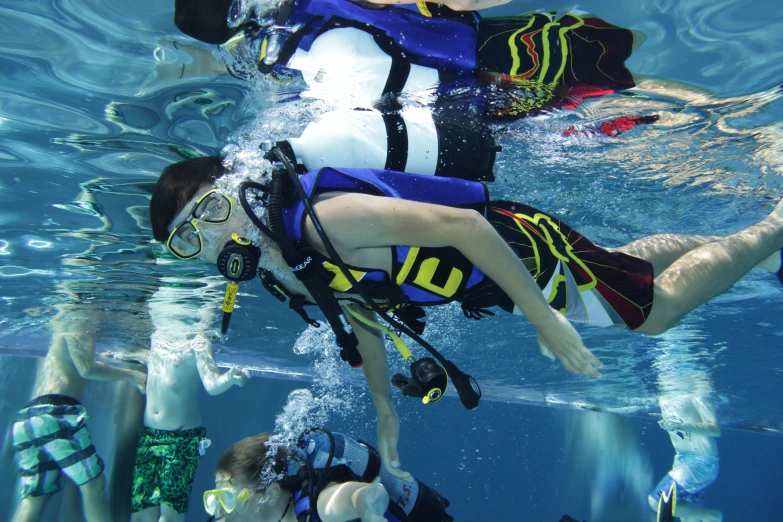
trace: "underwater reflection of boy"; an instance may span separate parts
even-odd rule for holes
[[[446,96],[449,105],[466,103],[489,118],[518,118],[546,107],[574,107],[587,97],[601,96],[633,87],[635,82],[624,64],[635,44],[635,34],[586,13],[534,13],[483,19],[475,10],[505,3],[492,0],[462,1],[383,6],[364,1],[336,0],[288,0],[261,4],[237,0],[176,0],[175,23],[186,34],[207,43],[219,44],[236,59],[232,73],[300,75],[308,86],[303,96],[330,100],[350,98],[355,105],[370,104],[386,96],[405,93],[420,96],[441,85],[439,96]],[[188,74],[185,63],[179,63],[161,75],[181,77]],[[206,69],[218,72],[195,61],[193,73]],[[410,2],[380,2],[376,3],[414,4]],[[167,62],[157,59],[161,67]]]
[[[136,461],[133,474],[132,509],[132,522],[183,521],[188,507],[188,500],[199,461],[209,444],[201,419],[198,401],[198,387],[202,384],[210,395],[220,395],[233,386],[243,387],[249,376],[244,370],[233,369],[221,374],[215,363],[211,343],[201,335],[185,340],[171,339],[172,333],[157,331],[152,337],[151,349],[147,358],[148,378],[144,425],[139,435]]]
[[[52,320],[53,334],[49,351],[39,370],[34,392],[34,399],[18,412],[11,429],[11,436],[21,474],[21,487],[22,499],[12,521],[16,522],[39,521],[52,495],[60,491],[63,474],[80,488],[85,519],[89,522],[104,522],[112,520],[105,491],[104,463],[97,453],[86,426],[88,418],[87,412],[77,399],[83,395],[86,380],[111,381],[128,381],[144,394],[146,374],[142,371],[117,367],[95,360],[97,318],[95,313],[80,311],[77,305],[59,305],[58,313]]]
[[[301,520],[328,522],[345,522],[359,519],[363,522],[446,522],[454,519],[445,512],[449,503],[434,490],[417,480],[406,483],[383,469],[376,449],[338,433],[325,431],[320,434],[307,435],[294,447],[275,447],[268,443],[270,434],[264,433],[243,439],[228,448],[219,458],[215,470],[215,489],[206,491],[203,496],[205,510],[217,520],[244,522],[294,522]]]
[[[659,422],[660,427],[668,432],[676,453],[672,470],[665,475],[647,498],[651,508],[656,509],[662,494],[669,491],[673,483],[676,483],[677,498],[676,515],[682,522],[719,522],[723,520],[721,511],[705,508],[704,503],[704,495],[706,488],[716,480],[719,470],[719,459],[716,438],[722,434],[712,405],[707,395],[695,394],[686,394],[662,397],[660,401],[662,418]]]
[[[317,230],[297,195],[280,194],[291,206],[282,208],[277,233],[309,249],[312,270],[323,270],[333,296],[355,303],[362,288],[384,304],[431,305],[460,301],[466,316],[473,317],[490,305],[522,314],[535,326],[541,353],[559,360],[569,372],[596,376],[601,364],[586,347],[568,319],[603,326],[625,326],[635,331],[652,335],[666,331],[693,309],[727,289],[758,264],[771,271],[780,270],[783,241],[783,206],[779,203],[767,219],[729,236],[654,235],[611,250],[598,247],[555,218],[521,203],[489,201],[486,189],[481,183],[366,169],[323,169],[300,177],[322,224]],[[180,258],[200,258],[214,262],[236,234],[258,239],[259,267],[269,270],[289,295],[305,296],[314,302],[277,247],[255,228],[264,220],[247,214],[234,200],[213,189],[213,183],[227,172],[218,156],[188,160],[166,167],[151,198],[150,209],[154,236]],[[378,443],[385,467],[403,477],[396,450],[400,424],[390,394],[384,338],[362,321],[372,316],[362,309],[347,314],[356,336],[367,382],[378,414]],[[361,282],[355,289],[327,252],[329,247]]]

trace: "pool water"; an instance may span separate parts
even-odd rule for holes
[[[0,214],[0,382],[2,423],[30,398],[37,360],[49,349],[49,325],[58,306],[77,303],[100,320],[99,351],[129,351],[148,345],[153,326],[146,303],[162,287],[185,289],[171,294],[172,304],[190,309],[220,305],[223,279],[207,264],[180,263],[151,238],[147,206],[159,172],[168,164],[193,155],[217,153],[226,143],[297,136],[324,103],[281,102],[280,85],[243,82],[225,74],[179,79],[154,59],[154,50],[173,40],[197,46],[173,26],[173,2],[66,1],[28,2],[0,0],[0,182],[4,204]],[[481,382],[485,400],[477,412],[465,412],[453,397],[427,409],[408,399],[397,399],[403,430],[400,449],[404,465],[452,499],[457,520],[557,520],[566,511],[579,520],[649,520],[644,495],[669,468],[673,449],[658,425],[658,395],[709,391],[724,432],[719,440],[722,474],[708,491],[707,506],[723,511],[726,520],[779,520],[783,415],[778,383],[783,373],[783,288],[775,277],[758,269],[662,336],[652,337],[579,326],[585,343],[605,365],[600,379],[573,376],[537,353],[534,328],[518,317],[500,315],[480,321],[465,321],[456,305],[432,312],[426,338]],[[647,36],[626,64],[639,80],[639,89],[585,103],[576,111],[555,111],[495,128],[502,150],[496,165],[492,198],[516,199],[556,215],[600,245],[616,246],[653,233],[728,234],[764,218],[783,194],[783,45],[783,10],[776,2],[654,1],[627,2],[591,0],[577,7]],[[254,283],[243,285],[229,336],[216,341],[218,362],[251,367],[256,378],[245,388],[217,398],[202,397],[203,418],[215,446],[201,464],[187,520],[203,520],[199,493],[207,488],[218,452],[238,438],[271,428],[290,391],[311,383],[337,405],[351,404],[357,415],[326,412],[331,427],[374,441],[373,415],[359,377],[336,365],[327,334],[305,330],[301,320]],[[118,386],[90,383],[87,404],[98,448],[108,463],[122,437],[113,415],[127,393]],[[581,130],[627,114],[657,114],[659,121],[612,138],[562,135],[572,124]],[[523,12],[540,7],[528,1],[515,1],[488,14]],[[13,509],[12,478],[3,479],[5,505]],[[0,465],[14,469],[8,441]],[[117,459],[114,483],[121,484],[124,465]],[[403,370],[402,361],[390,354],[391,370]],[[547,9],[564,11],[574,6],[552,4]]]

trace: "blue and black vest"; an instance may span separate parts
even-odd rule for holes
[[[406,304],[419,306],[436,305],[462,300],[468,291],[486,280],[486,276],[456,249],[449,247],[436,248],[412,246],[392,246],[391,250],[392,260],[392,273],[348,265],[354,277],[365,285],[374,299],[389,299],[394,304],[400,299]],[[301,176],[300,181],[311,201],[317,195],[332,192],[354,192],[476,210],[485,217],[489,194],[483,184],[461,179],[418,175],[386,170],[364,169],[342,169],[324,168]],[[287,236],[298,246],[306,246],[302,229],[307,216],[302,201],[297,201],[293,206],[282,209]],[[315,260],[334,275],[329,285],[335,292],[352,293],[351,284],[339,268],[328,257],[317,254]]]
[[[405,62],[432,68],[457,75],[473,73],[477,63],[477,29],[481,18],[474,12],[455,12],[435,4],[388,6],[383,7],[373,4],[362,4],[348,0],[297,0],[286,22],[288,26],[302,25],[287,41],[277,61],[281,65],[286,63],[298,48],[308,52],[315,38],[329,30],[338,27],[354,27],[371,34],[380,47],[397,62],[392,67],[405,67]]]
[[[313,518],[308,519],[312,507],[316,506],[319,494],[329,483],[341,483],[350,481],[369,482],[379,476],[390,498],[389,508],[384,516],[388,522],[442,522],[454,520],[445,512],[449,502],[423,483],[417,480],[413,483],[403,482],[384,470],[378,452],[373,447],[335,432],[325,432],[319,435],[305,438],[297,445],[310,468],[315,471],[316,477],[315,483],[304,489],[299,489],[293,492],[294,509],[299,522],[320,522],[316,509],[312,510]]]

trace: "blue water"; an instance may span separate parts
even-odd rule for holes
[[[156,68],[153,51],[162,39],[190,43],[174,26],[172,2],[66,1],[30,2],[0,1],[0,183],[4,204],[0,213],[0,345],[5,361],[47,353],[48,326],[57,305],[74,302],[101,313],[100,350],[125,350],[147,345],[152,328],[145,303],[168,276],[193,289],[203,288],[216,277],[211,266],[179,263],[151,242],[147,212],[148,198],[162,168],[188,154],[209,154],[246,135],[280,138],[297,135],[321,105],[269,104],[270,86],[253,86],[230,77],[204,77],[172,81]],[[463,413],[454,399],[426,411],[411,401],[397,401],[404,428],[401,451],[413,470],[453,499],[459,520],[483,520],[479,505],[501,520],[556,520],[565,512],[586,520],[590,514],[589,471],[579,472],[582,455],[565,459],[567,422],[584,422],[568,409],[600,410],[624,415],[622,429],[637,435],[634,453],[647,455],[655,481],[667,470],[673,450],[655,423],[658,394],[686,391],[695,381],[710,387],[724,433],[719,443],[725,468],[707,499],[730,520],[776,520],[783,505],[775,493],[749,501],[733,500],[732,490],[770,491],[783,485],[777,467],[759,474],[753,465],[780,461],[783,412],[780,397],[783,291],[775,278],[759,270],[689,316],[678,327],[657,338],[580,327],[585,343],[605,364],[601,380],[575,377],[537,354],[533,327],[516,317],[500,316],[479,322],[465,322],[456,307],[435,311],[427,337],[481,382],[488,401],[477,413]],[[782,102],[778,87],[783,81],[783,11],[777,2],[681,1],[610,2],[594,0],[577,6],[648,37],[627,63],[634,75],[651,79],[631,94],[600,99],[574,110],[523,120],[498,130],[502,146],[492,196],[515,198],[553,213],[601,245],[617,246],[638,237],[659,232],[726,234],[748,226],[767,214],[783,192]],[[292,351],[303,324],[257,285],[244,285],[230,336],[220,342],[218,360],[252,366],[256,375],[272,379],[237,393],[243,403],[264,403],[256,426],[233,430],[216,447],[269,427],[290,386],[307,384],[314,357]],[[657,113],[660,123],[610,139],[564,138],[560,133],[571,125],[584,125],[631,113]],[[373,441],[374,432],[367,412],[361,420],[333,416],[335,424]],[[197,493],[204,490],[212,461],[202,464],[188,521],[202,519]],[[493,14],[518,12],[541,7],[530,2],[513,2]],[[27,398],[4,394],[3,411],[17,410]],[[428,444],[440,452],[433,468],[412,463],[425,459]],[[513,446],[512,469],[495,471]],[[495,505],[505,497],[515,508],[513,517]],[[210,306],[216,295],[205,295],[187,305]],[[602,520],[645,519],[607,512]],[[217,415],[204,417],[222,435]],[[3,390],[12,389],[11,376],[4,372]],[[545,8],[565,10],[574,6],[550,4]]]

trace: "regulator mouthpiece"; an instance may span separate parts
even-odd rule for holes
[[[219,255],[217,261],[217,267],[220,273],[228,280],[223,304],[222,335],[226,334],[228,330],[235,303],[239,282],[255,279],[260,259],[260,249],[252,244],[249,239],[240,236],[234,232],[231,240],[226,245]]]
[[[445,369],[439,365],[431,358],[422,358],[412,363],[410,367],[411,377],[406,376],[402,374],[395,374],[392,379],[392,384],[401,390],[404,396],[421,397],[423,405],[439,401],[445,394],[448,384],[448,375]]]

